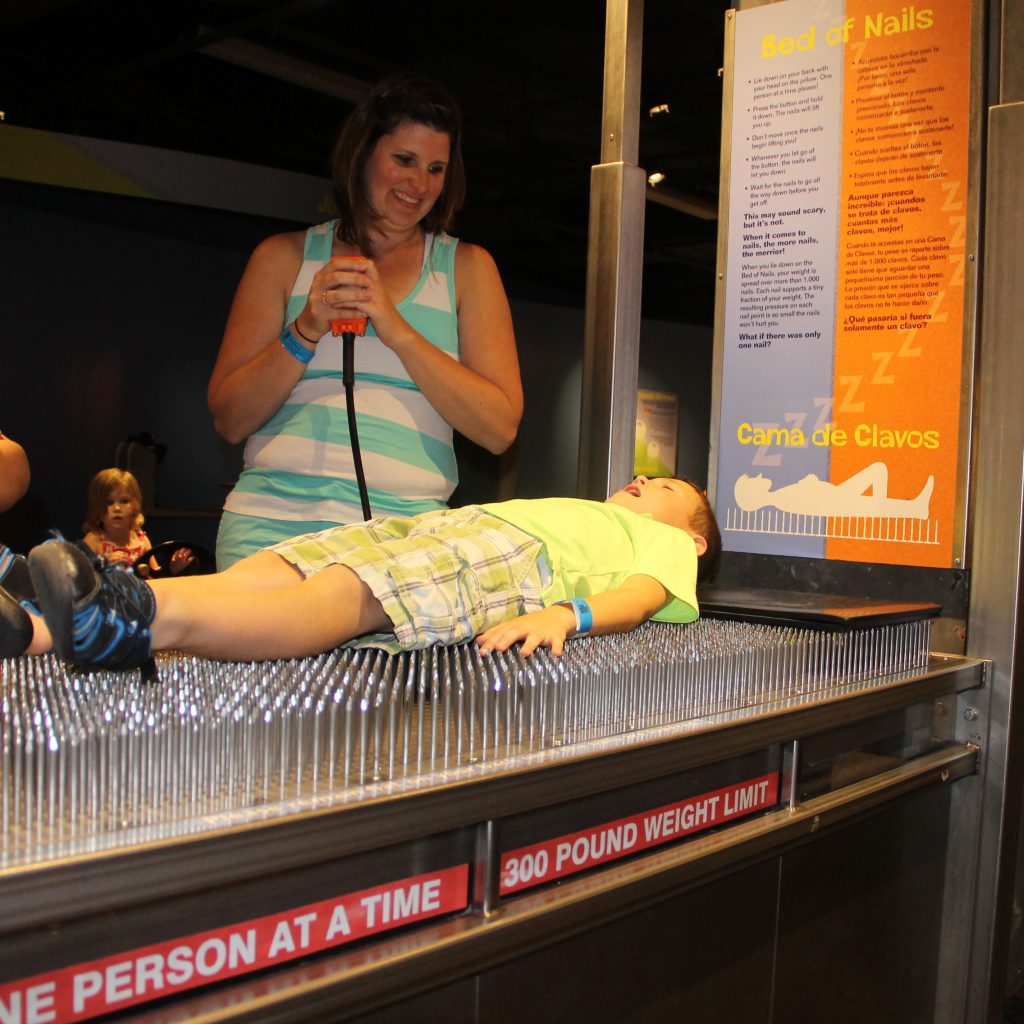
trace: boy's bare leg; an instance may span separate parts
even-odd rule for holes
[[[299,570],[275,553],[265,550],[261,550],[234,563],[228,569],[212,574],[178,577],[167,577],[208,593],[215,589],[230,592],[268,590],[294,586],[304,579]]]
[[[391,624],[378,600],[353,571],[341,565],[332,566],[303,581],[296,569],[275,553],[264,551],[247,558],[225,572],[209,576],[158,579],[150,583],[156,597],[156,615],[152,624],[153,650],[178,649],[203,656],[235,660],[256,660],[298,657],[321,653],[365,632],[390,631]]]
[[[292,587],[301,583],[303,578],[297,569],[275,554],[262,551],[239,561],[223,572],[190,577],[171,577],[174,581],[173,595],[195,594],[197,599],[218,592],[223,594],[226,600],[232,600],[241,593]],[[40,654],[52,650],[53,644],[47,625],[41,616],[31,615],[33,638],[25,654]],[[162,583],[159,579],[152,583]]]
[[[44,654],[53,649],[53,642],[45,621],[41,616],[30,614],[30,618],[33,629],[33,637],[24,653],[29,655]]]

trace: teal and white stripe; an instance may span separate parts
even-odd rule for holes
[[[243,473],[224,508],[236,514],[294,521],[354,522],[362,518],[349,435],[342,372],[342,340],[326,334],[284,406],[246,442]],[[356,339],[354,397],[360,446],[373,513],[408,515],[443,507],[457,484],[457,468],[452,443],[452,430],[412,382],[397,356],[378,340],[370,323],[365,337]],[[442,235],[427,239],[423,269],[416,286],[396,307],[410,324],[430,342],[457,360],[460,355],[454,281],[455,239]],[[308,229],[305,256],[287,308],[285,322],[290,322],[303,308],[313,275],[329,258],[336,221]]]

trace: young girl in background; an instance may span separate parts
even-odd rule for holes
[[[128,471],[110,467],[98,472],[91,481],[88,490],[83,542],[93,552],[112,564],[122,564],[127,568],[134,567],[137,574],[146,578],[158,574],[179,575],[196,562],[196,556],[190,547],[176,546],[163,567],[157,560],[157,552],[143,563],[138,563],[141,556],[152,550],[152,543],[143,529],[142,496],[137,479]]]
[[[137,480],[129,471],[113,468],[100,470],[93,478],[88,488],[85,520],[83,524],[84,542],[94,553],[112,563],[126,563],[130,566],[153,546],[143,528],[142,497]]]

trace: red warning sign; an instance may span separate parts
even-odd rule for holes
[[[0,985],[0,1024],[63,1024],[83,1020],[271,966],[432,917],[463,910],[468,904],[468,865],[461,865],[438,872],[417,876],[245,922],[151,945]]]
[[[508,852],[502,857],[501,892],[507,894],[526,889],[705,830],[719,824],[772,806],[778,801],[778,773],[776,772],[588,829]]]

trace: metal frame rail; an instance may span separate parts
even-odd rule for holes
[[[593,872],[550,888],[500,901],[497,895],[500,808],[503,817],[614,790],[780,745],[790,765],[798,759],[800,740],[925,702],[952,698],[983,686],[986,661],[933,655],[926,670],[890,681],[844,685],[827,692],[511,759],[496,771],[444,773],[407,785],[370,786],[353,802],[256,820],[239,820],[213,832],[130,846],[0,872],[0,942],[14,940],[19,930],[121,910],[142,915],[152,902],[375,850],[460,829],[475,832],[478,859],[470,912],[297,966],[281,968],[266,977],[237,981],[136,1016],[132,1019],[189,1020],[302,1019],[341,1019],[475,973],[488,966],[586,929],[593,922],[626,913],[758,859],[766,858],[874,811],[922,787],[952,782],[978,770],[979,750],[974,744],[950,744],[861,782]]]

